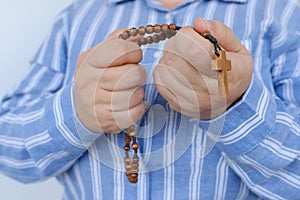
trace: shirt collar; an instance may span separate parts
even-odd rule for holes
[[[231,3],[247,3],[248,0],[217,0],[219,1]],[[114,4],[123,2],[128,1],[134,1],[132,0],[108,0],[108,2]]]

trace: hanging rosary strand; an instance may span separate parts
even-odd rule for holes
[[[138,153],[138,144],[136,138],[136,133],[134,125],[132,125],[132,126],[126,129],[125,132],[125,144],[124,148],[125,154],[124,162],[125,162],[126,175],[130,183],[137,183],[138,179],[139,158]],[[132,147],[134,154],[132,158],[129,157],[129,152]],[[131,148],[130,146],[131,144]]]
[[[171,24],[165,24],[147,25],[146,27],[142,26],[138,28],[131,28],[126,30],[118,36],[120,37],[118,38],[126,40],[132,38],[132,41],[136,43],[140,46],[155,43],[157,43],[166,39],[169,39],[176,35],[177,31],[182,28],[173,23]],[[211,69],[217,71],[219,75],[218,82],[219,93],[221,97],[227,99],[229,96],[228,82],[227,75],[227,71],[231,70],[231,61],[226,59],[226,52],[220,47],[216,38],[211,35],[209,31],[206,30],[199,34],[211,42],[214,46],[214,52],[216,56],[216,59],[211,61]],[[139,146],[137,142],[135,126],[133,125],[125,130],[125,144],[124,148],[125,154],[124,162],[125,162],[126,175],[130,183],[137,183],[138,180],[139,164],[138,148]],[[130,159],[129,152],[132,147],[133,153],[133,157]]]

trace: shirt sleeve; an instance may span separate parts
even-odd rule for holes
[[[26,183],[42,180],[66,171],[83,153],[85,153],[90,144],[98,138],[99,134],[89,132],[80,122],[76,115],[73,100],[73,82],[66,80],[67,63],[68,55],[68,33],[70,16],[73,10],[72,5],[58,16],[49,35],[35,56],[30,65],[30,70],[24,78],[16,87],[13,91],[6,95],[2,100],[0,110],[0,171],[18,181]]]
[[[270,45],[269,60],[269,64],[261,67],[265,69],[271,69],[268,75],[256,71],[253,76],[252,81],[248,89],[241,99],[222,116],[209,122],[202,122],[201,126],[205,127],[209,135],[215,129],[221,130],[220,135],[216,137],[216,146],[235,172],[251,190],[262,198],[271,199],[294,199],[299,198],[300,190],[300,98],[300,52],[299,21],[299,10],[288,4],[286,9],[290,6],[292,13],[284,13],[286,17],[284,24],[279,20],[270,25],[266,37],[269,41]],[[272,88],[266,82],[267,78],[261,78],[265,75],[270,77]],[[283,12],[277,12],[278,16]]]

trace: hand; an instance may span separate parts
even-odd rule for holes
[[[75,74],[74,93],[74,100],[77,114],[81,122],[91,131],[96,132],[117,133],[133,124],[141,118],[145,111],[146,106],[143,100],[144,92],[142,85],[146,79],[145,69],[138,64],[142,59],[142,52],[139,46],[133,42],[116,39],[121,30],[119,30],[114,33],[105,41],[91,49],[81,54],[79,58]]]
[[[202,119],[211,119],[216,117],[223,113],[232,104],[241,97],[250,84],[253,68],[253,63],[251,55],[247,50],[235,36],[233,32],[225,25],[216,21],[209,21],[201,19],[196,19],[194,23],[194,29],[191,27],[184,27],[177,33],[175,37],[168,41],[165,46],[164,54],[154,72],[154,81],[159,92],[168,102],[171,108],[185,115]],[[232,69],[228,73],[229,99],[224,99],[219,95],[218,86],[218,72],[211,70],[211,60],[215,58],[214,49],[212,43],[199,35],[205,30],[209,30],[214,37],[218,40],[219,44],[227,53],[227,59],[231,61]]]

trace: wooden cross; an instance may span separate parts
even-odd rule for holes
[[[227,75],[227,71],[231,70],[231,62],[230,60],[226,60],[226,52],[222,50],[219,50],[220,56],[215,59],[217,60],[212,60],[211,63],[211,69],[219,72],[218,84],[220,96],[223,98],[227,98],[229,97],[228,80]]]

